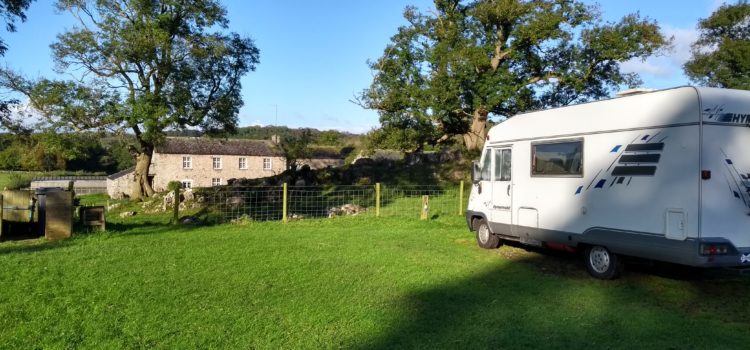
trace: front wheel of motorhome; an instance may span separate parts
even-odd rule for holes
[[[500,238],[496,235],[491,232],[488,224],[486,220],[482,219],[478,219],[476,223],[476,235],[478,244],[481,248],[488,249],[497,249],[500,245]]]
[[[620,257],[610,251],[606,247],[600,246],[588,246],[585,251],[585,262],[588,272],[594,277],[600,279],[616,279],[622,272],[623,268],[623,264]]]

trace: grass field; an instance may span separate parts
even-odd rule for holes
[[[750,279],[711,271],[689,273],[644,267],[628,272],[622,279],[608,282],[590,279],[574,255],[542,254],[509,247],[493,251],[479,250],[460,217],[455,216],[426,221],[389,218],[309,220],[288,223],[268,222],[208,227],[177,227],[165,225],[166,215],[151,219],[145,216],[127,223],[112,218],[111,232],[80,235],[63,242],[22,241],[0,243],[0,343],[2,348],[353,348],[357,349],[434,348],[728,348],[745,349],[750,343]]]

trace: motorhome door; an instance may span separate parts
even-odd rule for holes
[[[493,163],[492,190],[491,221],[496,224],[495,226],[502,229],[503,232],[495,232],[502,234],[511,234],[510,228],[512,223],[512,202],[513,190],[511,174],[512,162],[512,149],[508,147],[492,149]]]

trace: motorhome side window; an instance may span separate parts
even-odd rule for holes
[[[583,141],[571,141],[569,142],[541,143],[532,144],[532,175],[553,176],[579,176],[583,174],[582,163]]]
[[[491,151],[490,149],[486,149],[483,157],[483,161],[481,167],[480,177],[480,181],[490,181],[491,179],[491,159],[492,159],[491,155]]]
[[[495,163],[495,181],[511,181],[511,149],[494,149]]]

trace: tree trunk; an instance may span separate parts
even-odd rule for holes
[[[487,135],[487,131],[486,126],[488,113],[482,109],[478,109],[473,112],[472,122],[469,131],[463,135],[465,145],[468,150],[481,150]]]
[[[131,199],[139,199],[145,197],[149,197],[153,195],[154,191],[149,181],[148,176],[152,155],[152,150],[149,148],[143,150],[143,152],[137,154],[136,159],[136,164],[134,174],[134,182],[131,195]]]

